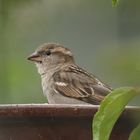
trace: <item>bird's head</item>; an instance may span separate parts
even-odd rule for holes
[[[41,75],[47,73],[49,69],[50,71],[58,68],[68,64],[74,63],[74,60],[73,55],[70,50],[64,47],[62,46],[64,45],[53,43],[46,43],[42,45],[38,48],[37,48],[35,52],[31,54],[28,58],[28,60],[30,60],[36,63],[38,70],[38,71]]]

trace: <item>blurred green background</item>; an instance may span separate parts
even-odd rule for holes
[[[70,48],[74,54],[77,64],[98,77],[103,81],[115,88],[122,86],[140,86],[140,19],[140,0],[120,0],[118,7],[113,7],[111,1],[112,0],[73,0],[75,1],[67,0],[0,0],[0,78],[0,103],[44,103],[47,101],[42,94],[41,81],[34,64],[26,60],[27,56],[31,53],[41,44],[45,42],[58,42]],[[132,104],[139,104],[139,99],[132,100]]]

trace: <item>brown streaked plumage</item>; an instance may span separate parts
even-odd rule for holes
[[[96,78],[94,75],[90,74],[84,70],[79,67],[75,64],[73,55],[70,50],[66,48],[59,44],[53,43],[45,43],[36,50],[32,55],[28,57],[28,59],[33,61],[36,63],[37,67],[42,79],[42,83],[43,91],[44,95],[47,96],[48,101],[49,103],[60,104],[99,104],[103,99],[112,89],[108,86]]]

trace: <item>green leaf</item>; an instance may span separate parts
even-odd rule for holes
[[[129,139],[130,140],[140,140],[140,123],[131,133]]]
[[[113,6],[117,6],[119,0],[112,0],[112,4]]]
[[[95,115],[93,121],[93,123],[92,127],[94,140],[108,140],[113,127],[116,121],[124,109],[125,107],[132,98],[137,95],[140,90],[139,88],[125,87],[116,89],[113,91],[108,95],[107,95],[101,103],[100,107],[98,111]]]

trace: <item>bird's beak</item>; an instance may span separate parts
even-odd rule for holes
[[[40,55],[36,52],[35,52],[29,56],[28,57],[27,59],[31,61],[38,62],[40,62],[41,64],[42,60],[42,59]]]

